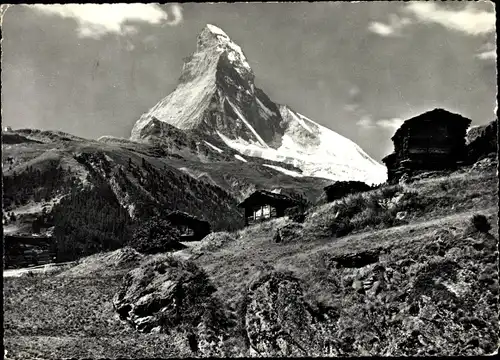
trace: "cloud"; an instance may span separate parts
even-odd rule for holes
[[[391,119],[382,119],[377,121],[376,124],[377,126],[388,129],[394,130],[400,127],[404,121],[402,119],[398,118],[393,118]]]
[[[479,51],[476,55],[476,57],[482,60],[488,61],[491,60],[496,60],[496,44],[492,43],[486,43],[483,47],[479,49]]]
[[[371,22],[368,27],[368,30],[374,33],[384,37],[395,36],[400,36],[403,28],[411,24],[413,22],[409,18],[405,17],[400,17],[396,14],[390,14],[389,19],[389,23],[387,24],[380,22]]]
[[[485,51],[478,54],[477,55],[478,58],[482,60],[495,60],[496,58],[496,50],[488,50],[490,51]]]
[[[389,36],[393,34],[395,30],[388,25],[378,22],[373,22],[369,25],[368,29],[372,32],[382,36]]]
[[[355,103],[353,104],[348,104],[344,105],[344,109],[349,112],[354,112],[360,108],[359,104],[355,104]]]
[[[373,119],[370,115],[364,114],[356,124],[364,129],[372,129],[379,128],[390,130],[395,130],[401,126],[403,122],[403,120],[399,118],[384,119],[380,119],[375,121]]]
[[[405,6],[405,11],[411,13],[422,22],[427,23],[434,23],[439,24],[449,29],[465,33],[469,35],[479,35],[491,33],[495,31],[495,13],[479,9],[473,4],[468,3],[465,8],[458,10],[450,10],[437,5],[433,2],[410,2]]]
[[[355,85],[349,89],[349,96],[352,98],[358,97],[360,94],[360,88]]]
[[[361,91],[359,87],[355,85],[351,86],[351,87],[348,92],[348,102],[345,106],[344,104],[344,109],[349,112],[353,112],[357,111],[360,107],[361,100]]]
[[[175,4],[171,6],[171,10],[173,17],[173,19],[167,22],[168,25],[173,26],[179,25],[183,20],[183,9],[180,5],[176,4]]]
[[[361,127],[365,129],[370,129],[375,127],[375,125],[373,119],[368,115],[363,115],[357,122],[356,124]]]
[[[111,33],[122,35],[132,34],[137,32],[137,27],[129,23],[132,22],[140,22],[155,25],[167,25],[174,26],[180,24],[183,19],[181,6],[176,4],[170,6],[171,15],[157,4],[144,4],[140,3],[130,4],[90,4],[69,4],[63,5],[59,4],[47,5],[43,4],[25,5],[46,14],[58,15],[64,18],[71,18],[76,20],[79,26],[78,33],[80,37],[87,37],[98,38]]]

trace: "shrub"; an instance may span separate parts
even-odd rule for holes
[[[427,198],[421,195],[415,191],[405,191],[399,201],[397,205],[397,211],[407,211],[412,212],[425,210],[427,206]]]
[[[476,231],[484,233],[488,233],[491,228],[491,226],[488,220],[484,215],[480,214],[476,214],[471,218],[471,222],[473,227]]]
[[[385,199],[393,198],[396,194],[403,191],[403,189],[401,185],[393,185],[395,186],[384,187],[380,189],[380,196]]]
[[[344,236],[348,234],[354,230],[354,226],[350,219],[345,217],[341,217],[337,218],[331,223],[330,228],[332,235],[339,237]]]
[[[181,249],[185,247],[179,242],[180,238],[180,233],[178,229],[174,227],[171,223],[159,217],[154,216],[135,228],[132,238],[129,240],[128,245],[141,253],[148,254],[152,254]]]
[[[334,209],[339,212],[339,217],[345,217],[349,218],[363,211],[367,207],[367,202],[365,198],[360,194],[356,194],[354,195],[350,195],[341,200]]]

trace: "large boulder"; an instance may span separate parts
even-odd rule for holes
[[[365,250],[349,253],[340,254],[331,256],[329,260],[332,265],[337,268],[360,268],[375,263],[379,262],[379,250],[375,249]]]
[[[244,317],[245,327],[250,349],[250,354],[267,357],[294,356],[338,356],[329,340],[333,338],[329,334],[333,333],[333,326],[338,315],[332,310],[319,311],[304,300],[303,289],[300,280],[288,272],[280,272],[277,271],[264,275],[249,285],[245,299],[245,312]]]
[[[216,290],[204,271],[191,262],[175,258],[171,256],[162,255],[148,261],[141,266],[127,273],[123,280],[122,286],[113,298],[113,304],[121,319],[129,322],[137,330],[143,332],[150,332],[167,333],[178,339],[193,352],[206,356],[221,356],[222,346],[229,333],[232,326],[232,321],[221,302],[213,295]]]

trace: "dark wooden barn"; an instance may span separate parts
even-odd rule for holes
[[[363,182],[359,181],[338,181],[334,183],[325,187],[324,189],[326,196],[327,202],[331,202],[335,200],[339,199],[349,194],[368,191],[372,189],[370,186]]]
[[[237,206],[245,209],[245,226],[246,226],[272,218],[281,217],[285,215],[285,210],[292,207],[300,205],[299,201],[283,194],[279,194],[264,190],[258,190],[253,193]]]
[[[4,264],[5,268],[14,267],[18,268],[33,265],[40,265],[50,263],[55,261],[56,254],[55,241],[53,237],[22,235],[4,235]]]
[[[471,120],[457,114],[441,109],[434,109],[405,121],[392,138],[394,145],[394,152],[382,159],[388,170],[388,182],[396,182],[405,172],[410,174],[423,170],[440,170],[453,169],[466,160],[467,153],[465,136]]]

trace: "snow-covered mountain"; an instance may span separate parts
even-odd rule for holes
[[[132,130],[131,139],[137,141],[149,141],[151,124],[160,121],[205,138],[211,144],[215,145],[212,151],[223,152],[225,147],[244,155],[286,163],[301,169],[303,173],[291,172],[297,176],[312,176],[335,180],[355,180],[364,181],[371,184],[380,183],[386,180],[386,168],[371,158],[354,142],[294,111],[290,107],[273,103],[265,93],[254,85],[255,76],[240,47],[232,41],[224,31],[213,25],[207,25],[198,36],[196,52],[185,61],[177,88],[138,120]]]

